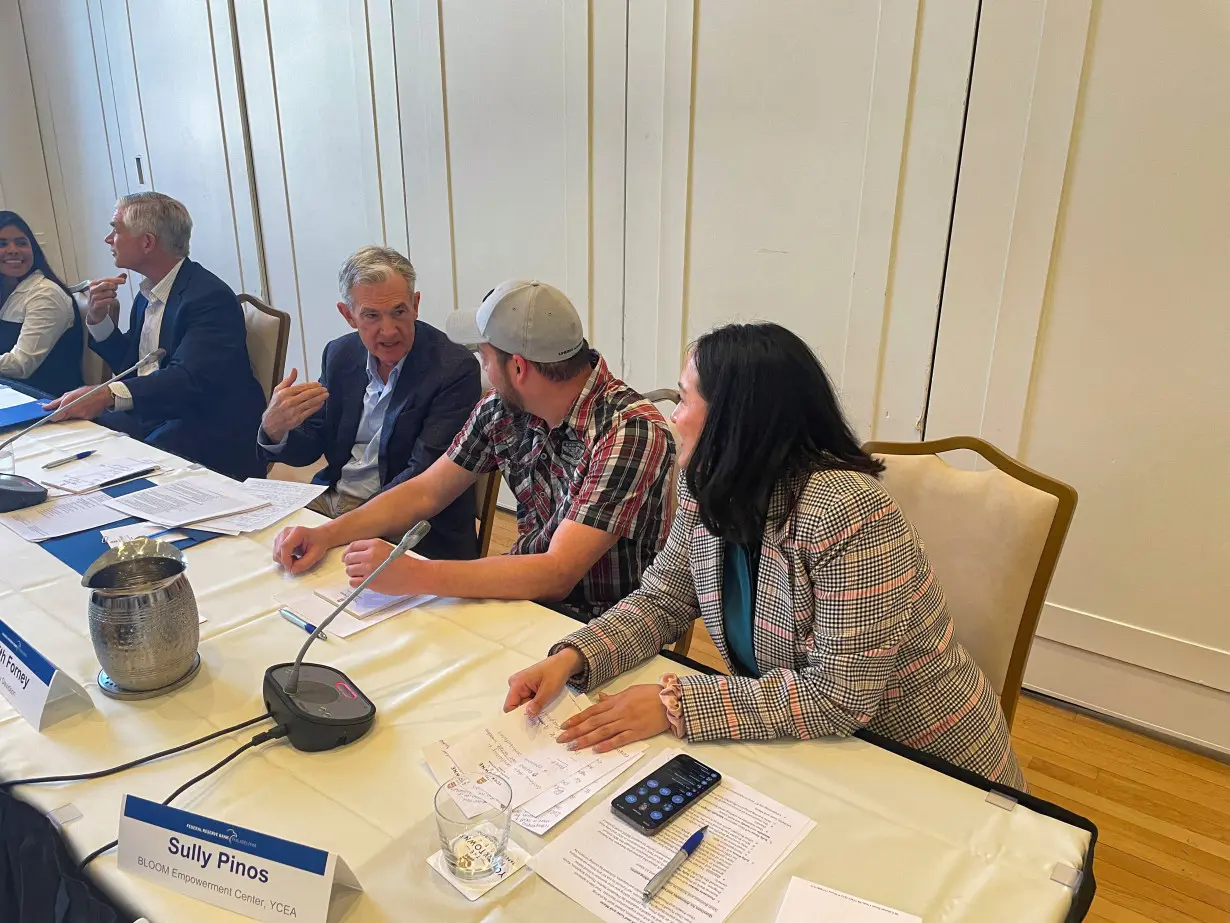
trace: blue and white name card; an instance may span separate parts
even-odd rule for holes
[[[334,887],[361,890],[359,883],[341,856],[126,794],[119,826],[118,847],[118,868],[194,898],[258,920],[326,923]]]
[[[63,717],[92,706],[92,701],[82,687],[70,677],[60,671],[4,622],[0,620],[0,693],[21,715],[24,719],[39,731]]]

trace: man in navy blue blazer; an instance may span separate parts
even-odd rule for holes
[[[339,313],[354,331],[329,343],[323,352],[321,381],[296,384],[297,369],[276,387],[257,433],[257,449],[263,459],[303,467],[324,456],[327,463],[314,480],[329,487],[310,507],[330,517],[343,515],[374,496],[427,470],[448,448],[481,396],[481,374],[475,355],[417,317],[420,293],[415,290],[415,270],[409,260],[393,249],[369,246],[348,257],[339,274]],[[474,490],[467,490],[430,520],[433,528],[417,549],[431,559],[469,560],[478,556]]]
[[[166,356],[126,379],[113,384],[63,413],[60,419],[91,419],[236,479],[264,475],[264,467],[252,446],[250,434],[258,424],[264,408],[264,394],[250,367],[243,314],[234,292],[221,280],[188,257],[192,220],[181,202],[158,192],[125,195],[118,202],[106,241],[111,247],[117,268],[139,272],[144,278],[132,306],[128,331],[119,331],[117,288],[126,282],[127,274],[92,282],[86,321],[91,347],[117,372],[133,365],[142,357],[161,346]],[[88,391],[88,386],[71,392],[45,406],[53,409]]]

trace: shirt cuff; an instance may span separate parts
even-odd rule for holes
[[[116,328],[113,320],[109,315],[105,315],[102,321],[96,324],[89,324],[88,321],[86,325],[91,338],[100,343],[110,337]]]
[[[270,443],[269,438],[263,427],[258,428],[257,443],[261,449],[274,454],[281,452],[286,446],[288,442],[288,434],[284,435],[280,441],[276,443]]]
[[[673,673],[666,673],[661,676],[659,682],[659,698],[667,712],[668,721],[672,734],[677,738],[682,739],[686,738],[686,731],[681,701],[682,691],[679,677]]]
[[[109,385],[109,389],[114,397],[114,410],[122,412],[132,411],[133,401],[131,393],[127,386],[121,382],[115,382]]]

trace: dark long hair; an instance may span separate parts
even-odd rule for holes
[[[44,276],[62,289],[68,294],[67,287],[52,269],[41,246],[38,242],[33,231],[26,221],[15,212],[0,210],[0,229],[10,226],[17,226],[23,235],[29,239],[32,248],[33,262],[30,272],[17,281],[22,281],[35,271],[41,271]]]
[[[786,486],[788,501],[783,519],[792,513],[809,475],[819,470],[848,470],[878,476],[884,465],[863,452],[843,415],[829,379],[814,353],[798,336],[776,323],[725,325],[701,336],[691,348],[701,395],[708,404],[706,420],[684,472],[688,486],[698,503],[701,521],[712,534],[737,544],[758,541],[763,531],[773,490],[780,481]]]

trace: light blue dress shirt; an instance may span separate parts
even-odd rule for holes
[[[384,418],[392,399],[406,357],[397,363],[390,373],[386,382],[379,380],[377,359],[369,353],[366,366],[368,382],[363,399],[363,407],[350,459],[342,468],[337,486],[337,492],[365,500],[380,491],[379,454]],[[263,429],[259,440],[263,448],[274,453],[284,448],[287,442],[286,436],[276,445],[265,444]]]

